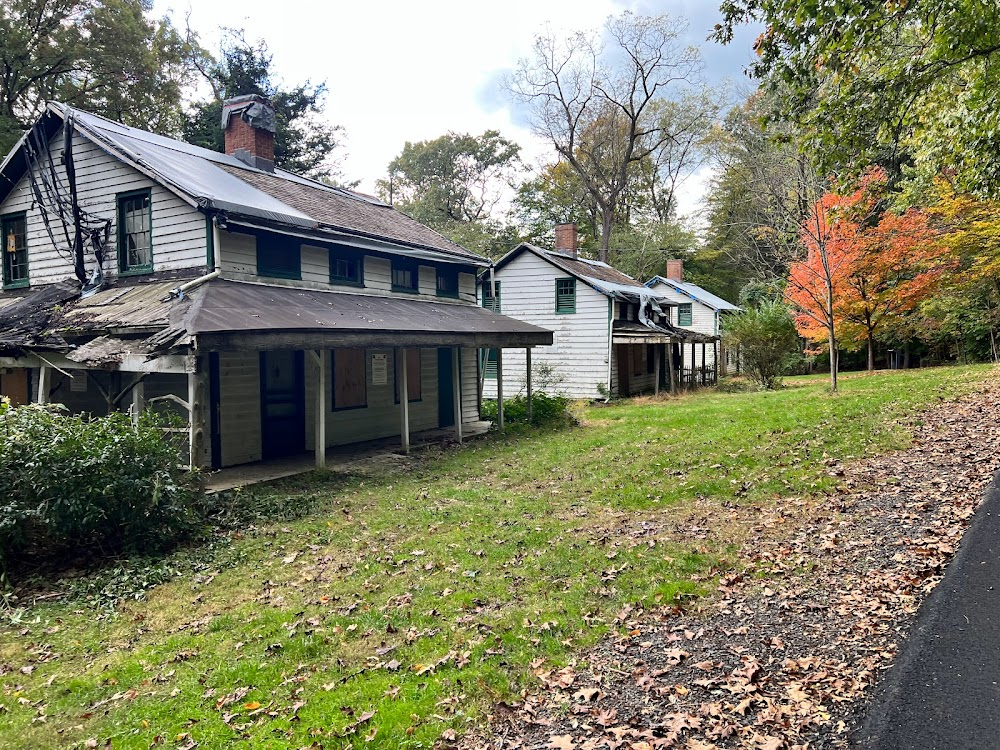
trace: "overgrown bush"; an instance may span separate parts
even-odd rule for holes
[[[537,425],[549,425],[572,421],[572,417],[568,409],[569,399],[563,396],[548,394],[544,392],[537,392],[532,394],[532,416],[531,423]],[[526,394],[519,394],[513,397],[504,399],[504,408],[505,422],[512,424],[523,423],[528,424],[528,400]],[[497,412],[497,402],[493,400],[483,401],[482,410],[482,415],[484,419],[496,421],[498,417]]]
[[[749,308],[728,318],[724,335],[726,346],[734,350],[738,350],[743,373],[760,387],[768,390],[776,388],[790,363],[790,355],[794,355],[798,346],[798,337],[790,311],[782,301],[764,299],[757,308]]]
[[[70,553],[146,552],[160,550],[194,527],[201,519],[199,478],[182,467],[183,457],[162,435],[162,417],[144,414],[135,425],[128,414],[120,413],[93,419],[66,413],[61,407],[33,405],[14,407],[5,402],[0,407],[0,567],[13,557],[51,558]]]

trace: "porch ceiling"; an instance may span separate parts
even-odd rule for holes
[[[493,313],[477,305],[257,285],[216,279],[200,290],[183,323],[188,334],[196,337],[197,348],[204,350],[252,350],[350,347],[403,346],[519,347],[552,344],[552,332],[515,319]]]

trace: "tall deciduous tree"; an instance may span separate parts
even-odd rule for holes
[[[182,118],[182,96],[204,54],[193,33],[181,34],[168,18],[150,19],[151,4],[146,0],[0,0],[0,153],[5,153],[40,113],[46,102],[58,100],[131,125],[173,136],[179,132]]]
[[[993,0],[910,0],[887,2],[836,0],[804,3],[799,0],[721,0],[723,20],[716,30],[716,39],[730,41],[736,26],[751,19],[766,26],[756,43],[758,58],[750,67],[751,73],[777,94],[778,114],[799,123],[809,152],[818,155],[823,172],[859,172],[868,164],[882,165],[893,177],[910,166],[931,177],[945,167],[954,172],[961,187],[980,196],[1000,196],[1000,89],[997,65],[1000,60],[1000,5]]]
[[[335,182],[343,180],[336,152],[341,145],[342,127],[324,122],[322,108],[326,93],[326,83],[314,84],[310,81],[288,87],[278,79],[273,69],[273,57],[263,39],[251,43],[239,30],[229,30],[223,41],[220,58],[203,67],[202,74],[214,93],[212,99],[194,104],[184,124],[184,137],[188,142],[217,151],[224,151],[224,135],[221,125],[222,101],[238,95],[257,94],[267,97],[275,108],[277,129],[275,135],[275,164],[281,168],[315,178]]]
[[[531,57],[522,61],[507,83],[512,95],[529,106],[535,132],[551,143],[558,155],[573,167],[596,204],[600,219],[600,260],[606,260],[612,231],[630,182],[632,166],[683,140],[672,128],[661,104],[691,85],[702,64],[697,50],[680,42],[685,22],[666,16],[647,17],[626,13],[609,19],[603,29],[603,41],[598,32],[579,32],[563,39],[550,32],[536,36]]]

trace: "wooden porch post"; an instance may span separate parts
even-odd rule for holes
[[[702,341],[701,348],[702,357],[701,372],[701,383],[703,386],[707,384],[707,342]]]
[[[532,351],[531,347],[526,347],[526,373],[527,409],[529,425],[533,420],[532,385],[532,363],[531,359]]]
[[[462,389],[460,365],[460,353],[461,351],[459,347],[452,347],[452,380],[454,385],[453,389],[455,428],[455,433],[457,441],[461,444],[463,440],[462,411]]]
[[[672,336],[667,345],[667,362],[669,370],[670,392],[672,395],[676,395],[677,391],[677,379],[674,358],[673,339]]]
[[[51,386],[51,368],[44,364],[39,367],[39,375],[37,391],[37,403],[42,404],[47,404],[49,393]]]
[[[189,464],[192,468],[201,467],[204,463],[203,459],[206,418],[207,409],[206,407],[207,389],[206,358],[204,355],[197,357],[195,364],[195,371],[188,374],[189,443]]]
[[[132,399],[131,414],[133,423],[137,424],[141,414],[145,408],[144,383],[141,379],[132,388]]]
[[[397,349],[397,360],[400,364],[397,367],[397,373],[399,377],[399,393],[401,412],[401,441],[403,452],[409,455],[410,449],[410,443],[408,395],[407,368],[407,348]]]
[[[326,469],[326,420],[327,404],[326,375],[328,356],[328,350],[320,350],[315,353],[316,375],[316,402],[314,446],[315,450],[315,464],[317,469]]]
[[[502,361],[503,353],[503,348],[497,348],[497,393],[498,415],[498,428],[502,433],[505,429],[504,420],[503,387],[503,365]]]
[[[714,361],[713,382],[715,385],[719,385],[720,361],[722,346],[721,340],[713,342],[713,353]]]
[[[653,345],[654,357],[654,396],[659,396],[661,362],[659,346],[657,345]]]

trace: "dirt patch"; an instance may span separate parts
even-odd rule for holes
[[[830,462],[827,470],[841,478],[838,491],[826,498],[789,499],[761,511],[744,538],[740,559],[752,561],[745,569],[722,579],[715,595],[699,602],[697,612],[672,606],[650,611],[623,609],[618,616],[618,632],[564,668],[540,662],[534,665],[539,686],[516,705],[499,705],[490,717],[488,735],[467,737],[466,747],[651,750],[655,748],[793,750],[848,747],[881,675],[891,664],[922,600],[938,583],[981,499],[1000,457],[1000,386],[994,378],[981,392],[937,406],[914,423],[914,444],[906,451],[845,466]],[[718,508],[734,526],[745,523],[746,508]],[[688,530],[695,539],[698,528],[728,521],[717,517]]]

